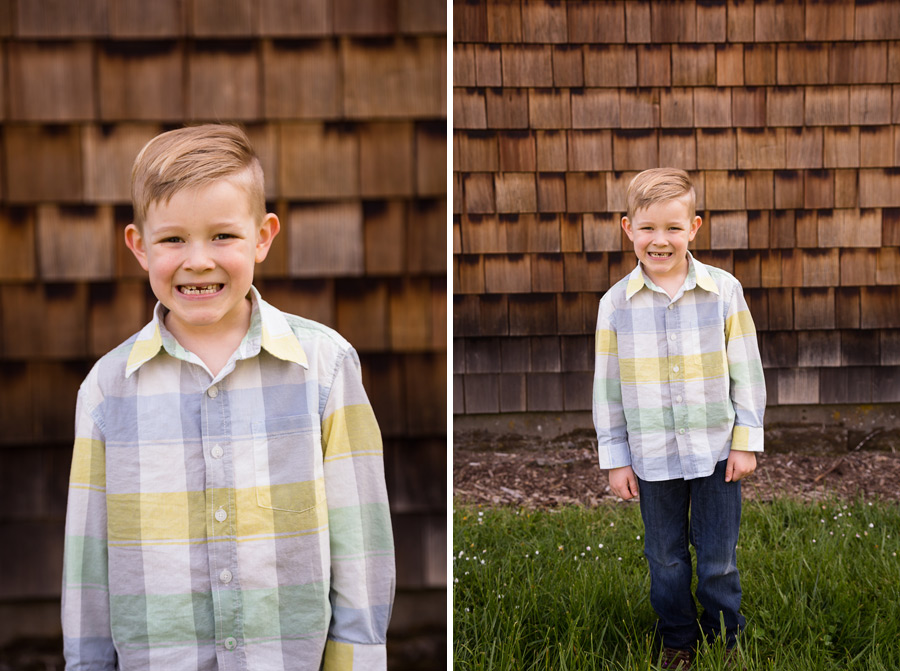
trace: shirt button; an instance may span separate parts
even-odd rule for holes
[[[233,637],[227,637],[224,642],[225,648],[228,650],[232,650],[236,647],[237,643],[236,639]]]
[[[210,398],[216,398],[218,394],[218,390],[216,386],[212,386],[208,389],[207,393]]]
[[[674,305],[673,304],[669,304],[667,307],[668,310],[670,310],[674,309]]]
[[[675,365],[673,368],[673,371],[677,373],[678,371],[679,373],[679,366]]]
[[[224,450],[221,446],[217,444],[211,450],[211,454],[213,458],[217,459],[221,458],[224,454]]]
[[[227,513],[222,507],[215,512],[214,516],[216,520],[220,522],[224,522],[227,518]]]
[[[675,341],[676,339],[676,333],[675,335],[674,333],[670,335],[670,340]]]
[[[679,430],[679,433],[682,435],[684,435],[685,431],[685,429],[683,428]]]
[[[231,571],[225,568],[220,574],[219,578],[221,582],[227,584],[231,582],[233,575]]]
[[[681,395],[677,395],[679,396],[676,396],[676,402],[682,402],[683,398]]]

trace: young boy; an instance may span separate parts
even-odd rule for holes
[[[98,361],[80,388],[67,517],[62,615],[67,669],[231,669],[385,669],[385,636],[394,594],[394,556],[378,426],[362,386],[357,354],[337,333],[317,323],[281,312],[264,301],[252,284],[254,264],[263,261],[280,227],[277,216],[265,212],[263,172],[244,132],[230,125],[205,125],[166,132],[150,141],[137,156],[132,175],[134,222],[125,228],[125,242],[148,275],[158,301],[150,324]]]
[[[598,437],[600,467],[608,469],[611,491],[626,501],[639,494],[645,530],[645,550],[651,573],[651,603],[658,616],[657,635],[662,641],[664,668],[690,668],[693,649],[701,634],[711,639],[721,632],[720,618],[724,623],[727,648],[732,649],[745,620],[739,613],[741,591],[735,556],[741,509],[740,480],[756,468],[755,451],[762,451],[765,386],[754,326],[738,281],[725,271],[700,263],[686,250],[702,223],[695,211],[695,192],[686,172],[673,169],[651,169],[637,175],[627,189],[627,213],[621,227],[632,242],[639,263],[632,273],[612,287],[600,300],[596,338],[593,416]],[[688,542],[695,546],[697,557],[697,597],[705,612],[698,618],[691,590],[692,570]]]

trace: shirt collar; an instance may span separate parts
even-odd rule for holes
[[[238,348],[240,359],[255,356],[263,348],[277,358],[297,364],[308,369],[308,358],[302,346],[282,312],[262,299],[257,289],[251,286],[250,295],[252,307],[250,328]],[[167,310],[159,301],[154,308],[152,320],[139,332],[132,347],[126,364],[125,377],[130,377],[135,371],[165,348],[163,333],[171,337],[164,325],[164,318]]]
[[[694,258],[688,250],[686,256],[689,266],[688,274],[685,280],[684,287],[686,291],[698,287],[715,294],[719,295],[719,290],[708,269],[704,264]],[[644,274],[639,260],[637,265],[628,278],[626,286],[626,300],[630,300],[641,288],[649,285],[650,280]]]

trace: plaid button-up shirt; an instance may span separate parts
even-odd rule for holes
[[[195,355],[183,349],[165,328],[160,304],[147,327],[97,362],[79,390],[75,442],[67,512],[63,600],[64,643],[68,669],[261,669],[320,669],[363,670],[386,668],[385,636],[394,594],[393,540],[384,481],[380,432],[362,385],[357,354],[339,334],[312,321],[288,315],[265,303],[253,288],[251,327],[234,355],[215,378]]]
[[[689,270],[684,284],[672,299],[645,276],[639,263],[632,273],[612,287],[600,301],[596,335],[593,416],[597,434],[600,467],[607,469],[631,465],[636,475],[647,481],[710,476],[717,462],[728,457],[729,450],[762,451],[766,391],[755,328],[739,282],[723,270],[700,263],[688,253]]]

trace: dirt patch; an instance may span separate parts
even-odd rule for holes
[[[610,492],[606,474],[597,464],[595,441],[591,431],[578,431],[550,440],[517,435],[500,435],[477,431],[454,433],[453,464],[454,498],[461,503],[474,504],[513,505],[536,508],[555,507],[572,504],[590,506],[617,499]],[[759,455],[757,471],[743,481],[743,495],[746,500],[770,500],[775,497],[790,497],[802,500],[819,500],[831,497],[875,499],[900,502],[900,453],[867,449],[821,454],[805,452],[770,452]],[[872,446],[873,436],[862,447]]]

